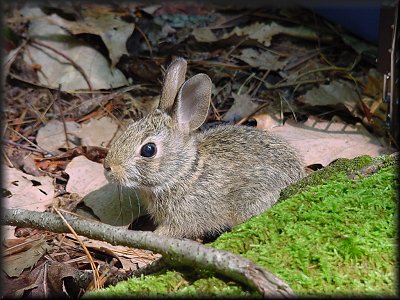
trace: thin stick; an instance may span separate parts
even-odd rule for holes
[[[265,79],[269,74],[271,70],[272,69],[268,69],[264,74],[257,86],[254,90],[251,95],[251,97],[255,97],[255,96]]]
[[[93,279],[94,281],[95,288],[98,289],[100,288],[98,281],[100,276],[97,269],[95,265],[92,257],[90,253],[87,248],[81,240],[76,232],[70,225],[68,222],[55,206],[53,206],[53,208],[58,215],[60,216],[64,223],[68,228],[82,247],[85,253],[88,257],[89,262],[93,271],[94,277]]]
[[[281,101],[281,113],[283,117],[282,102],[282,98],[285,101],[291,111],[295,121],[297,122],[297,118],[295,113],[293,109],[288,101],[282,94],[282,93],[279,92],[278,94],[279,94]]]
[[[238,125],[239,125],[245,122],[253,115],[268,105],[269,105],[269,103],[265,103],[259,106],[250,114],[245,117],[244,117],[235,124]]]
[[[10,140],[2,138],[1,142],[4,143],[6,143],[23,149],[31,151],[36,152],[43,154],[48,154],[49,152],[41,150],[41,149],[32,148],[28,146],[20,144]]]
[[[298,81],[290,83],[284,83],[278,84],[271,86],[267,87],[269,90],[274,89],[276,89],[286,87],[295,86],[303,84],[317,83],[321,82],[325,82],[327,80],[324,78],[322,79],[316,79],[310,80]],[[265,84],[267,84],[267,82],[261,80],[261,78],[255,77],[257,79],[261,81]]]
[[[140,26],[135,25],[135,29],[139,30],[138,31],[142,36],[143,37],[148,48],[150,53],[150,57],[153,58],[152,48],[150,43],[147,37],[143,31],[138,27]]]
[[[238,255],[229,252],[208,247],[197,242],[186,239],[170,238],[158,235],[151,232],[133,231],[93,221],[89,221],[78,219],[67,214],[65,217],[70,225],[78,233],[87,237],[108,242],[114,245],[120,245],[138,248],[142,248],[159,253],[166,259],[169,265],[173,266],[207,269],[218,273],[241,283],[253,289],[256,289],[263,297],[293,297],[294,295],[289,286],[283,281],[270,272],[247,259]],[[53,213],[30,211],[22,209],[4,209],[0,224],[7,225],[29,227],[62,233],[71,231],[66,227],[66,223]]]
[[[49,153],[47,154],[55,155],[52,152],[44,149],[38,145],[35,144],[28,139],[20,133],[16,131],[12,128],[8,126],[7,125],[7,129],[11,130],[12,131],[18,135],[23,139],[36,148],[40,149],[45,153]]]
[[[49,91],[49,93],[54,100],[53,102],[58,106],[58,108],[63,125],[64,132],[67,149],[70,149],[70,144],[69,144],[67,128],[63,112],[61,106],[60,99],[61,101],[60,94],[61,88],[61,84],[59,84],[56,97],[55,96],[55,100],[53,96]]]

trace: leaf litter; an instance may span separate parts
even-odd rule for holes
[[[348,34],[327,21],[301,8],[261,8],[257,11],[233,9],[229,11],[217,6],[176,3],[153,5],[120,2],[113,5],[91,4],[65,5],[62,10],[53,4],[7,4],[5,11],[7,58],[5,62],[5,128],[3,135],[6,182],[3,192],[6,197],[6,207],[22,207],[40,211],[51,210],[51,205],[111,224],[122,226],[137,222],[146,213],[140,205],[140,196],[123,189],[119,191],[105,180],[102,164],[109,145],[130,121],[143,117],[157,106],[163,70],[173,57],[184,56],[189,62],[188,75],[205,72],[213,79],[213,99],[206,127],[220,122],[239,123],[243,126],[255,126],[285,137],[302,154],[307,165],[320,164],[325,166],[339,157],[351,158],[363,154],[376,155],[393,152],[386,124],[387,106],[382,99],[382,76],[371,63],[377,47]],[[72,295],[72,289],[65,290],[65,278],[72,278],[80,294],[88,287],[90,279],[80,283],[78,279],[90,271],[88,260],[74,237],[30,230],[23,233],[17,228],[7,228],[5,251],[11,251],[14,244],[29,245],[14,253],[9,252],[8,260],[13,261],[8,272],[17,278],[7,277],[7,295]],[[159,257],[149,251],[116,247],[80,237],[88,246],[101,270],[110,269],[109,281],[145,265]],[[34,260],[23,260],[30,255],[36,249]],[[51,258],[42,255],[44,250],[51,253]],[[53,276],[44,276],[46,268]],[[320,26],[314,26],[317,17]]]

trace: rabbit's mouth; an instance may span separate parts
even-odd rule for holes
[[[128,174],[126,170],[120,166],[118,165],[109,165],[105,163],[104,164],[104,174],[106,178],[109,182],[114,184],[123,186],[130,187],[134,181],[132,183],[130,177],[128,179]]]

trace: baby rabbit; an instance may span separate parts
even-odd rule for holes
[[[281,189],[303,177],[304,173],[302,164],[294,149],[282,139],[253,127],[223,125],[201,132],[196,131],[206,119],[211,99],[211,79],[205,74],[198,74],[185,81],[187,62],[179,57],[167,69],[158,108],[144,118],[132,123],[111,147],[104,162],[105,174],[109,181],[134,189],[139,192],[148,211],[158,227],[155,232],[161,235],[193,239],[203,237],[207,234],[219,233],[260,213],[271,207],[278,199]]]

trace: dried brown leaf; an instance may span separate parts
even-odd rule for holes
[[[81,196],[84,196],[93,191],[103,186],[108,183],[104,175],[103,165],[89,160],[84,156],[79,156],[72,159],[72,160],[68,165],[65,171],[69,176],[69,179],[66,187],[66,191],[70,193],[76,193]]]
[[[254,102],[253,103],[251,96],[248,94],[243,94],[239,95],[234,93],[232,93],[232,97],[234,98],[234,102],[230,108],[225,114],[222,119],[224,121],[230,121],[234,122],[238,121],[243,118],[248,116],[254,112],[257,108],[260,105]]]
[[[287,61],[279,61],[279,56],[268,51],[258,51],[252,48],[241,49],[241,55],[233,56],[245,62],[251,66],[257,68],[261,70],[272,70],[276,71],[282,69],[287,63]]]
[[[51,246],[47,244],[45,239],[41,239],[36,241],[31,241],[29,244],[30,247],[25,251],[16,253],[12,255],[7,256],[3,258],[4,263],[2,269],[8,276],[13,277],[18,277],[25,269],[29,268],[33,268],[38,261],[42,256],[44,254],[52,248]],[[29,242],[29,239],[26,241]]]
[[[113,15],[111,11],[105,14],[101,12],[99,13],[90,9],[85,10],[82,10],[83,20],[75,21],[69,21],[54,14],[49,17],[49,20],[54,24],[66,29],[74,34],[91,33],[89,34],[99,35],[102,39],[109,52],[109,54],[113,68],[117,64],[121,56],[128,53],[126,47],[126,43],[128,39],[133,33],[135,26],[133,23],[128,23],[119,18],[117,15]]]
[[[42,148],[49,151],[56,151],[60,148],[67,148],[66,138],[64,128],[64,124],[60,120],[53,119],[39,129],[36,139],[37,144]],[[66,121],[65,123],[67,132],[68,140],[70,147],[78,146],[76,136],[79,131],[81,126],[77,123],[72,121]]]
[[[306,123],[296,123],[290,120],[286,122],[283,126],[279,126],[279,118],[268,116],[271,120],[270,122],[264,121],[268,128],[262,128],[284,138],[295,147],[304,159],[306,165],[318,164],[327,165],[336,159],[341,158],[353,158],[360,155],[364,155],[377,156],[383,154],[391,153],[393,150],[385,147],[381,144],[379,139],[370,134],[361,124],[352,125],[341,122],[334,122],[322,121],[310,116]]]

